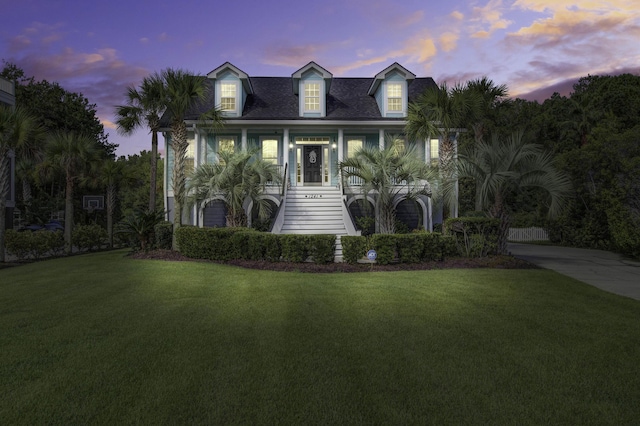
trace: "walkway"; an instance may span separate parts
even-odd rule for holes
[[[526,260],[543,268],[550,269],[565,275],[571,277],[609,292],[640,300],[640,262],[627,259],[618,254],[606,251],[552,246],[512,243],[508,243],[508,249],[513,256]]]

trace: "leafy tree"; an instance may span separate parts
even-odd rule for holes
[[[1,75],[16,82],[16,104],[25,107],[49,133],[58,131],[67,132],[82,133],[92,137],[97,141],[107,155],[113,155],[118,144],[109,143],[103,126],[97,116],[96,104],[92,104],[82,94],[67,91],[57,83],[52,83],[45,80],[37,81],[32,77],[25,77],[24,71],[14,64],[5,62]]]
[[[0,262],[5,262],[5,244],[6,202],[10,188],[10,153],[22,150],[27,145],[36,141],[40,134],[40,129],[35,118],[22,108],[13,108],[8,106],[0,105]]]
[[[490,143],[481,142],[471,149],[460,153],[458,167],[459,177],[468,177],[474,179],[480,189],[477,194],[480,198],[477,203],[481,210],[487,211],[490,216],[501,220],[501,225],[498,252],[503,254],[506,250],[506,242],[509,225],[509,211],[506,201],[510,192],[517,192],[527,188],[539,188],[548,194],[548,209],[550,217],[559,214],[572,192],[572,186],[568,176],[555,168],[551,153],[544,151],[541,145],[523,142],[522,133],[516,132],[504,141],[495,136]]]
[[[90,136],[69,132],[56,132],[51,135],[46,146],[45,157],[45,167],[61,171],[65,177],[65,228],[64,232],[65,246],[65,252],[70,255],[72,247],[72,233],[74,213],[74,188],[77,181],[90,169],[92,164],[105,159],[100,154],[100,147],[95,139]]]
[[[357,151],[354,156],[350,157],[339,163],[339,167],[343,178],[357,177],[363,181],[361,189],[364,194],[375,197],[375,213],[378,232],[384,234],[395,234],[395,202],[400,196],[404,196],[408,199],[415,199],[419,194],[431,196],[431,184],[437,181],[436,173],[422,161],[413,149],[399,150],[391,141],[387,141],[384,149],[372,148],[363,148]]]
[[[148,209],[150,195],[148,189],[150,187],[151,165],[152,152],[144,150],[139,153],[118,158],[117,162],[122,164],[123,174],[128,178],[121,182],[118,188],[118,198],[122,216],[128,216],[132,214],[137,210]],[[163,175],[160,173],[156,175],[156,189],[154,211],[163,210]],[[159,170],[163,170],[163,160],[159,158],[158,165]]]
[[[227,151],[218,152],[219,161],[214,164],[206,164],[198,166],[195,170],[189,184],[189,191],[193,202],[201,202],[221,195],[227,210],[226,224],[230,227],[247,226],[247,217],[244,207],[246,201],[250,200],[257,209],[259,217],[264,220],[270,216],[270,204],[261,197],[268,182],[279,183],[281,179],[277,165],[255,158],[260,149],[254,150],[236,153]]]
[[[162,78],[158,73],[144,78],[139,88],[128,88],[127,95],[127,105],[116,107],[118,131],[125,134],[130,134],[136,129],[144,126],[150,128],[152,141],[151,157],[151,171],[149,191],[149,211],[154,211],[156,208],[156,194],[157,170],[158,148],[158,132],[160,128],[160,119],[166,107],[163,91],[163,82]]]
[[[160,73],[163,84],[163,98],[170,123],[171,137],[171,148],[174,154],[173,182],[174,204],[174,232],[172,248],[177,250],[176,232],[182,223],[182,216],[186,198],[186,173],[185,169],[186,153],[188,148],[186,119],[188,114],[194,114],[193,112],[209,94],[210,90],[206,77],[194,75],[184,70],[168,68]],[[214,107],[203,114],[195,114],[197,118],[207,122],[214,129],[221,127],[223,122],[222,113]]]

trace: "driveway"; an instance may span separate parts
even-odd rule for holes
[[[606,291],[635,299],[640,301],[640,262],[628,259],[618,254],[606,251],[563,247],[513,243],[508,243],[508,249],[513,256],[526,260],[543,268],[552,270],[594,286]]]

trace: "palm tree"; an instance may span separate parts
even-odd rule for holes
[[[506,200],[508,194],[528,188],[539,188],[546,192],[549,202],[549,217],[559,214],[572,192],[572,185],[569,177],[554,167],[552,154],[545,151],[541,145],[523,142],[523,132],[516,132],[504,141],[495,136],[490,143],[482,141],[468,151],[460,153],[458,167],[458,177],[468,177],[474,179],[480,188],[478,193],[479,199],[477,204],[491,216],[501,220],[498,253],[506,252],[506,242],[509,225],[509,215]]]
[[[163,82],[163,98],[165,103],[166,111],[169,115],[171,134],[171,148],[174,154],[173,182],[174,202],[174,228],[172,248],[177,250],[176,232],[182,223],[182,214],[186,199],[186,179],[185,166],[186,154],[188,147],[186,118],[188,114],[196,115],[198,119],[205,122],[214,129],[220,128],[224,122],[220,110],[213,108],[200,115],[193,111],[209,96],[210,92],[206,77],[194,75],[184,70],[170,68],[163,71],[160,75]]]
[[[442,182],[445,186],[450,187],[449,183],[455,183],[457,179],[455,172],[456,150],[456,135],[464,126],[470,117],[476,116],[479,103],[474,95],[459,85],[450,88],[445,82],[438,87],[428,88],[415,102],[409,104],[407,120],[405,131],[410,138],[417,140],[426,140],[436,135],[441,138],[439,161],[440,175]],[[457,195],[455,190],[450,194],[446,194],[445,202],[449,207],[450,215],[457,216]]]
[[[339,167],[342,177],[346,180],[351,177],[359,178],[362,182],[361,190],[365,195],[374,197],[375,203],[376,228],[380,234],[395,234],[395,201],[401,196],[411,200],[421,194],[426,195],[431,195],[431,183],[435,182],[435,173],[421,160],[413,148],[400,150],[392,143],[388,141],[383,149],[364,147],[357,151],[354,156],[346,159],[339,163]]]
[[[19,107],[14,108],[7,106],[0,106],[0,262],[5,262],[5,234],[6,212],[6,201],[8,197],[11,177],[10,176],[10,153],[18,151],[37,139],[41,135],[40,128],[35,119],[23,109]]]
[[[73,224],[73,217],[74,213],[73,202],[73,195],[75,184],[90,168],[93,163],[100,160],[101,149],[96,140],[90,136],[71,132],[56,132],[51,135],[45,150],[45,167],[55,170],[61,171],[65,177],[65,227],[64,231],[65,247],[65,252],[70,255],[72,247],[71,239]]]
[[[496,86],[494,82],[485,76],[479,79],[468,81],[465,87],[465,89],[477,103],[477,107],[472,112],[474,116],[469,117],[470,125],[474,133],[474,141],[477,145],[482,142],[487,131],[486,124],[487,119],[497,103],[503,99],[508,95],[508,89],[506,85]],[[475,210],[481,212],[482,208],[479,204],[480,197],[478,193],[481,188],[476,184],[476,201]]]
[[[189,183],[190,200],[199,203],[215,196],[221,196],[227,209],[226,224],[230,227],[247,226],[247,215],[243,206],[247,200],[251,200],[256,208],[261,219],[266,219],[270,213],[270,205],[265,199],[261,198],[267,184],[271,182],[276,183],[281,182],[278,167],[268,162],[254,158],[260,149],[255,149],[250,151],[236,152],[222,151],[218,153],[219,161],[214,164],[206,164],[198,166],[195,170]]]
[[[127,89],[127,105],[121,106],[117,106],[116,109],[118,131],[123,134],[130,134],[136,129],[145,126],[149,128],[152,136],[151,166],[149,205],[149,211],[156,211],[156,200],[157,163],[158,155],[158,132],[160,128],[160,120],[162,115],[166,108],[163,89],[164,89],[162,77],[156,73],[148,77],[145,77],[138,89],[131,87]]]
[[[497,86],[493,81],[484,76],[484,77],[466,82],[465,90],[470,94],[477,104],[474,110],[475,116],[469,117],[470,125],[473,130],[475,143],[479,143],[483,140],[486,133],[486,120],[497,103],[503,99],[508,95],[508,89],[506,85]]]

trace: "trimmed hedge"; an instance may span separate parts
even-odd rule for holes
[[[356,264],[359,259],[363,258],[366,254],[368,247],[368,238],[365,236],[342,236],[341,241],[343,252],[343,261],[344,261],[350,264]]]
[[[164,221],[155,225],[154,227],[155,241],[155,245],[157,249],[166,250],[171,250],[172,246],[173,222]]]
[[[279,235],[261,232],[246,228],[200,228],[192,226],[182,226],[178,231],[177,238],[181,253],[192,258],[224,261],[233,259],[299,262],[312,261],[319,264],[334,262],[336,237],[332,235]],[[362,236],[342,236],[343,260],[353,265],[365,257],[368,249],[375,249],[377,253],[377,264],[388,264],[397,261],[403,263],[415,263],[440,260],[457,254],[455,239],[437,233],[416,232],[409,234],[375,234],[368,237]]]
[[[62,255],[64,248],[64,240],[62,231],[53,231],[41,230],[32,232],[28,231],[18,232],[12,229],[8,229],[5,234],[5,246],[7,253],[15,256],[21,261],[30,258],[38,260],[48,256]]]

